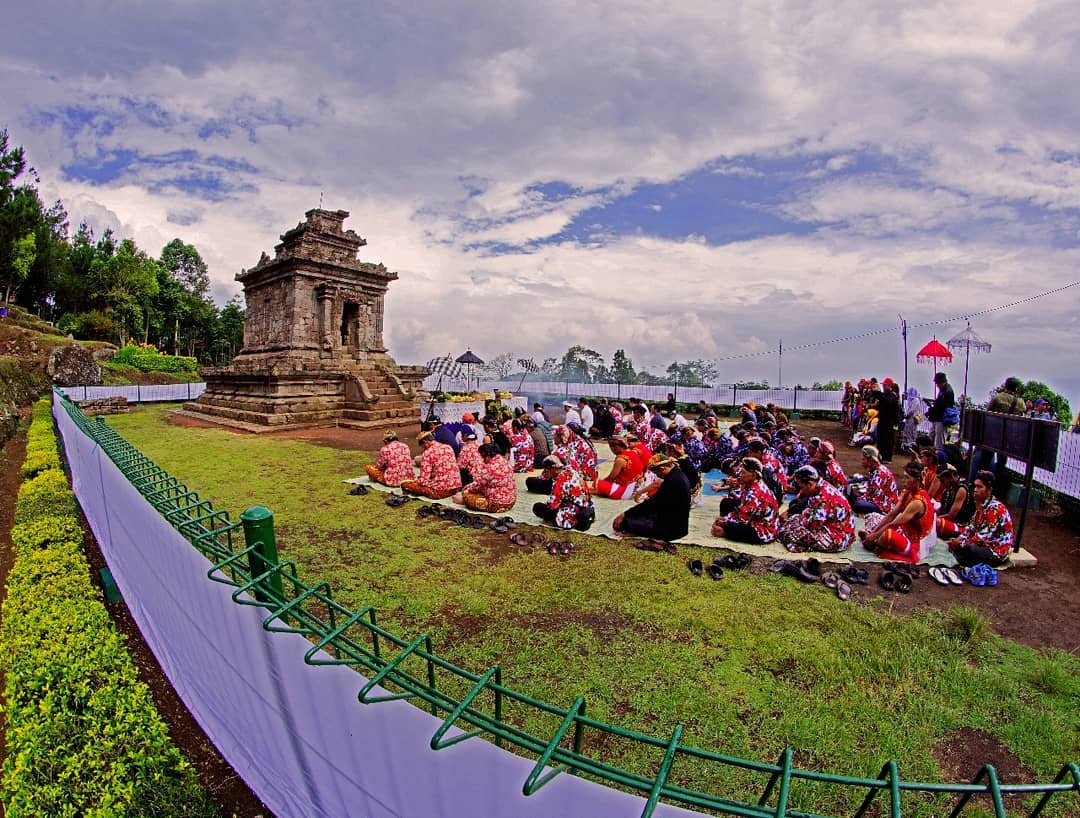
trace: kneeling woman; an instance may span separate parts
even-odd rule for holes
[[[513,469],[509,462],[500,454],[498,447],[493,444],[484,444],[479,447],[482,464],[473,476],[473,481],[463,487],[461,494],[454,497],[454,501],[474,510],[488,512],[502,512],[513,508],[517,498],[517,488]]]
[[[615,499],[627,499],[633,496],[636,484],[642,474],[643,468],[640,460],[636,453],[630,451],[626,441],[619,438],[613,438],[608,442],[614,458],[610,472],[606,477],[596,483],[595,495]]]
[[[934,524],[934,509],[929,495],[923,487],[923,470],[919,464],[909,463],[905,468],[905,481],[903,491],[895,507],[887,515],[869,514],[866,518],[867,529],[859,535],[865,547],[884,559],[916,563],[920,560],[920,542],[931,534]]]
[[[717,517],[712,526],[711,535],[739,542],[754,544],[766,544],[776,539],[779,532],[779,509],[775,495],[763,481],[763,465],[756,457],[745,457],[742,462],[742,469],[739,475],[739,486],[737,507]]]

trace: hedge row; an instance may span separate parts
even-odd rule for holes
[[[198,363],[196,357],[176,356],[161,353],[151,345],[140,345],[128,344],[118,350],[111,360],[114,364],[128,365],[145,372],[181,373],[186,372],[193,373],[197,371]]]
[[[48,397],[35,406],[24,473],[28,477],[19,489],[12,537],[16,559],[9,575],[0,636],[7,708],[6,751],[2,782],[3,804],[8,818],[39,816],[162,816],[216,816],[218,812],[200,785],[194,771],[172,743],[146,686],[138,680],[135,667],[91,580],[91,572],[82,549],[83,533],[76,514],[75,500],[59,462]]]

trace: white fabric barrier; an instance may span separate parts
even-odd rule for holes
[[[73,421],[57,401],[53,412],[62,435],[76,493],[117,584],[137,624],[174,688],[215,746],[259,798],[278,818],[371,816],[421,818],[425,816],[585,816],[619,818],[641,814],[645,800],[565,773],[528,798],[520,790],[534,763],[477,737],[440,751],[429,750],[429,741],[442,721],[402,700],[362,706],[356,696],[366,679],[346,666],[310,667],[302,660],[311,643],[297,634],[267,633],[262,627],[263,609],[232,602],[233,588],[206,578],[210,563],[186,541],[142,497],[101,450]],[[655,816],[685,816],[697,814],[661,803]]]
[[[1080,499],[1080,434],[1071,433],[1066,426],[1060,431],[1056,469],[1052,472],[1036,467],[1033,472],[1034,482],[1071,497]],[[1008,468],[1022,475],[1026,474],[1026,462],[1011,457],[1007,463]]]
[[[190,383],[118,386],[84,386],[60,387],[66,396],[73,401],[77,401],[116,397],[124,397],[131,403],[162,402],[175,402],[195,399],[205,391],[207,385],[202,382]]]

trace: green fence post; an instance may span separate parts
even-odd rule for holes
[[[253,506],[241,513],[246,545],[250,547],[255,546],[249,557],[249,565],[252,578],[261,574],[278,562],[272,510],[261,506]],[[280,575],[275,575],[267,581],[271,590],[277,594],[279,598],[284,598]],[[256,598],[261,602],[270,601],[267,591],[256,588]]]

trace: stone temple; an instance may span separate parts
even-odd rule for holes
[[[272,259],[264,252],[257,265],[236,275],[243,286],[246,305],[243,348],[227,366],[199,370],[208,385],[203,395],[185,405],[183,413],[252,431],[267,431],[286,427],[336,425],[364,428],[409,423],[419,418],[425,367],[399,366],[387,352],[383,339],[384,299],[389,283],[399,277],[382,264],[358,261],[357,252],[367,242],[352,230],[342,230],[348,212],[311,209],[303,222],[283,234]]]

